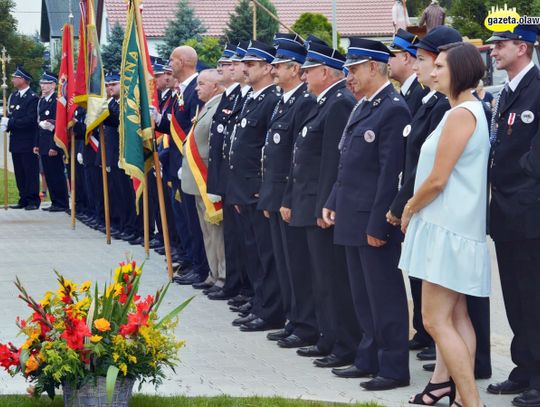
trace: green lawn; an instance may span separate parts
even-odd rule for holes
[[[128,406],[133,407],[146,407],[150,406],[157,407],[183,407],[187,406],[192,407],[330,407],[347,406],[344,404],[282,399],[284,398],[272,398],[252,397],[248,398],[218,397],[197,397],[193,398],[183,397],[166,397],[135,395]],[[64,405],[62,399],[58,397],[52,402],[49,398],[43,397],[40,399],[32,399],[26,396],[0,396],[0,406],[5,407],[60,407]],[[373,403],[362,403],[353,405],[356,407],[383,407],[379,404]]]
[[[14,174],[8,171],[8,198],[9,204],[16,204],[18,201],[18,190],[17,188]],[[4,202],[4,169],[0,167],[0,208],[3,208]]]

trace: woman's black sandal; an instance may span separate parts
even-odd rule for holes
[[[435,405],[437,402],[446,397],[449,397],[450,401],[449,405],[455,404],[456,389],[453,380],[449,380],[449,381],[441,383],[436,383],[436,384],[429,382],[425,388],[421,393],[415,395],[413,400],[408,402],[411,404],[422,405]],[[450,387],[449,391],[441,395],[437,396],[432,393],[434,391]],[[424,400],[424,396],[428,396],[432,401],[432,403],[426,402]]]

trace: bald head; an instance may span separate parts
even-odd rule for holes
[[[208,69],[200,72],[197,78],[197,85],[196,89],[198,93],[199,99],[205,102],[209,100],[213,97],[223,92],[224,89],[221,83],[221,76],[217,69]]]
[[[198,59],[196,51],[192,47],[188,46],[181,46],[176,48],[175,48],[171,54],[171,65],[173,72],[173,76],[177,79],[181,81],[189,77],[196,72],[196,68]]]

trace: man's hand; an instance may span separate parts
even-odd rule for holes
[[[77,160],[80,165],[83,165],[84,164],[83,157],[82,153],[77,153]]]
[[[58,155],[58,152],[57,151],[53,149],[49,149],[48,154],[49,157],[53,157]]]
[[[323,219],[326,223],[331,225],[335,225],[335,211],[325,208],[323,208],[323,212],[322,213]]]
[[[389,210],[386,215],[386,219],[388,223],[392,224],[394,226],[399,226],[401,223],[401,219],[396,217],[391,211],[392,210]]]
[[[32,152],[37,155],[39,155],[39,147],[33,147]]]
[[[290,208],[282,207],[280,209],[280,213],[282,218],[284,222],[289,223],[290,223],[291,216],[292,212]]]
[[[263,213],[265,217],[269,219],[270,217],[270,212],[266,210],[263,210]]]
[[[332,226],[332,224],[325,222],[326,221],[322,218],[317,218],[317,226],[318,226],[323,229],[326,229]]]
[[[221,202],[222,201],[222,197],[218,195],[207,193],[207,196],[210,202],[215,203]]]
[[[182,178],[182,168],[181,166],[177,172],[177,176],[180,181]]]
[[[367,235],[367,239],[368,245],[369,245],[373,247],[381,247],[387,243],[387,241],[379,239],[369,235]]]

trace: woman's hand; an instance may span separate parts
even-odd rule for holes
[[[409,205],[406,205],[403,212],[401,219],[401,232],[405,234],[407,230],[408,226],[408,225],[413,214],[411,210]]]

